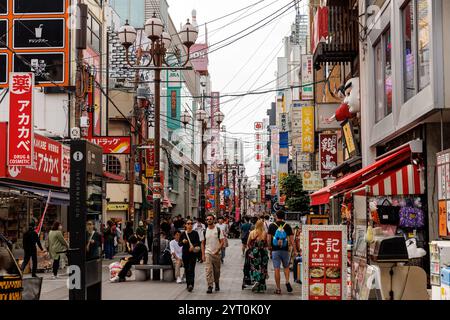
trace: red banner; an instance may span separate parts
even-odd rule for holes
[[[319,148],[320,166],[321,178],[324,179],[330,177],[330,171],[337,166],[337,146],[338,148],[337,139],[337,134],[319,134],[319,142],[320,150]]]
[[[146,149],[146,167],[145,174],[147,178],[151,178],[154,176],[155,158],[155,154],[154,143],[152,140],[149,145],[149,149]]]
[[[347,274],[346,265],[347,261],[345,257],[347,253],[346,249],[345,228],[338,226],[314,226],[306,225],[304,230],[306,239],[306,247],[303,252],[304,260],[308,260],[304,263],[305,271],[303,277],[304,290],[303,295],[304,299],[311,300],[341,300],[346,299],[345,293],[346,289],[346,280]]]
[[[265,187],[266,189],[265,182],[265,166],[263,160],[261,163],[260,171],[260,175],[261,181],[260,179],[261,195],[261,203],[265,203]]]
[[[8,153],[7,164],[11,166],[28,166],[32,164],[33,160],[33,137],[34,133],[33,120],[33,101],[34,77],[34,73],[10,73],[10,85],[9,89],[10,93],[9,128]]]
[[[107,136],[103,137],[93,137],[89,139],[89,141],[100,146],[103,150],[103,154],[130,154],[131,148],[131,141],[130,137],[116,137]]]

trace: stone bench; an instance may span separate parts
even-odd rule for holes
[[[174,271],[172,266],[168,265],[135,265],[135,280],[138,281],[145,281],[149,279],[154,279],[153,275],[153,271],[155,270],[159,270],[160,274],[160,280],[162,281],[171,282],[175,280],[174,277]]]

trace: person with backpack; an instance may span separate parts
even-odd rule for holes
[[[221,230],[224,236],[224,245],[222,249],[221,256],[221,262],[224,263],[224,262],[226,247],[228,247],[228,239],[229,225],[224,222],[224,218],[223,217],[219,217],[217,227],[219,227]]]
[[[215,225],[215,218],[213,214],[208,214],[206,219],[207,223],[207,227],[204,233],[204,239],[202,242],[202,259],[205,263],[206,278],[208,286],[207,292],[208,294],[212,293],[213,287],[213,282],[215,285],[215,292],[220,290],[219,282],[220,278],[221,256],[221,250],[224,245],[224,237],[223,233],[220,228]]]
[[[271,247],[276,287],[275,294],[281,294],[280,273],[281,264],[283,265],[286,283],[287,292],[292,292],[293,290],[289,280],[290,274],[289,263],[290,265],[289,244],[293,248],[295,257],[297,254],[297,249],[294,243],[292,227],[284,221],[285,215],[284,211],[280,210],[276,212],[276,221],[269,226],[268,239],[269,246]]]

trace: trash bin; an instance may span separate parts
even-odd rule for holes
[[[22,300],[22,294],[23,288],[22,279],[21,275],[0,275],[0,300]]]

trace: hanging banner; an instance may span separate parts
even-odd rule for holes
[[[62,145],[61,154],[61,163],[62,167],[61,172],[61,187],[66,188],[70,188],[70,147],[66,145]]]
[[[30,166],[33,162],[33,141],[34,137],[33,114],[33,103],[34,77],[34,73],[10,73],[10,85],[9,87],[10,97],[8,141],[8,166]]]
[[[347,300],[347,293],[346,295],[347,288],[346,282],[347,276],[347,251],[346,226],[312,225],[304,225],[302,229],[303,243],[302,251],[303,259],[302,268],[303,266],[302,297],[303,300]]]
[[[260,180],[261,198],[261,203],[265,203],[265,198],[266,196],[265,191],[266,193],[265,176],[265,166],[264,162],[261,162],[260,171]]]
[[[155,158],[155,153],[154,142],[152,139],[149,143],[149,147],[150,148],[146,149],[146,165],[145,176],[148,178],[150,178],[154,176]]]
[[[302,55],[301,60],[301,81],[302,85],[301,92],[301,99],[305,101],[306,100],[314,100],[314,88],[313,81],[314,83],[313,60],[313,55]]]
[[[321,178],[325,179],[330,177],[330,171],[337,166],[337,134],[319,134],[319,148],[320,170]]]
[[[450,149],[437,153],[437,179],[438,183],[437,190],[437,194],[439,202],[439,215],[438,213],[439,236],[443,238],[450,238]]]
[[[301,124],[302,122],[302,145],[301,152],[314,153],[314,106],[303,106],[302,109]]]

